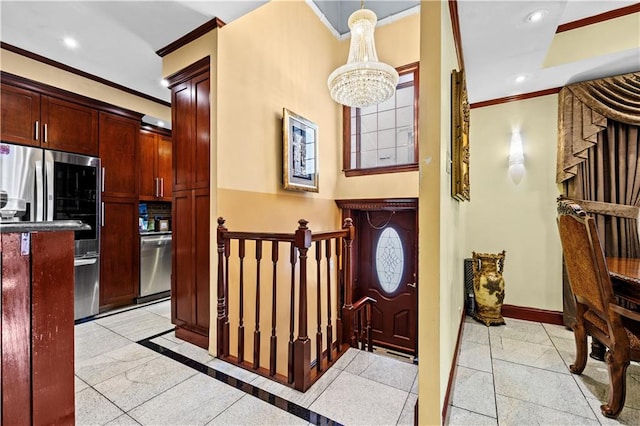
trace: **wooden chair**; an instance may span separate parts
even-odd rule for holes
[[[600,406],[603,415],[610,418],[617,418],[624,407],[626,392],[626,370],[631,360],[640,362],[640,313],[629,310],[617,304],[605,259],[594,221],[580,206],[566,199],[558,199],[558,225],[570,286],[575,298],[577,307],[576,320],[573,326],[576,345],[576,361],[570,367],[570,371],[575,374],[580,374],[584,371],[587,361],[587,335],[597,338],[607,349],[606,360],[609,373],[609,387],[608,402]]]

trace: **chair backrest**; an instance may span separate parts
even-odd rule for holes
[[[611,281],[594,219],[585,212],[578,204],[566,199],[558,199],[558,225],[570,287],[578,302],[586,305],[605,321],[609,321],[608,308],[609,303],[615,302]]]

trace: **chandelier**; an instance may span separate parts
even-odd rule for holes
[[[379,62],[375,48],[374,33],[377,17],[373,11],[362,8],[352,13],[347,22],[351,32],[350,50],[347,64],[340,66],[331,73],[327,82],[332,98],[337,102],[345,106],[361,108],[381,103],[394,95],[399,76],[396,70],[388,64]]]

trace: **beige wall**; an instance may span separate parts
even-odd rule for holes
[[[0,48],[0,70],[46,84],[120,107],[161,119],[167,122],[171,122],[171,111],[169,107],[145,99],[60,69],[28,58]]]
[[[558,98],[556,94],[536,98],[475,109],[471,109],[470,128],[470,167],[471,199],[466,212],[465,257],[470,257],[472,251],[495,253],[506,249],[505,270],[505,304],[557,311],[562,311],[561,249],[555,219],[555,201],[560,191],[555,183],[557,108]],[[524,143],[525,175],[519,185],[513,182],[508,173],[508,160],[511,132],[514,127],[520,127]]]

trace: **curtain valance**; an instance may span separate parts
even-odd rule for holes
[[[578,164],[586,160],[587,156],[586,151],[597,143],[597,134],[606,127],[607,119],[634,125],[640,125],[640,71],[621,75],[567,85],[559,93],[559,105],[557,167],[556,183],[560,183],[576,175]]]

